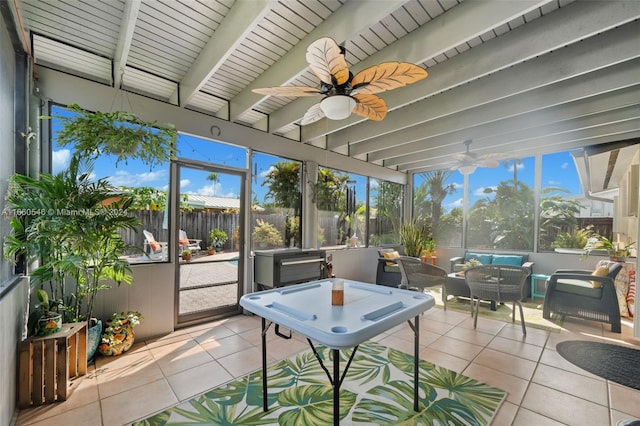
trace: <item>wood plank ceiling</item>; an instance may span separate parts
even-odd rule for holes
[[[464,140],[473,139],[472,150],[477,153],[513,152],[514,158],[640,137],[640,1],[522,0],[146,0],[17,0],[16,23],[21,19],[27,39],[38,67],[49,67],[282,136],[399,171],[416,172],[455,166],[452,154],[464,152]],[[316,97],[294,98],[265,97],[251,92],[253,88],[286,85],[319,85],[304,59],[309,43],[327,35],[346,47],[346,61],[353,72],[386,61],[408,61],[428,69],[429,77],[416,84],[380,94],[391,110],[384,121],[374,122],[354,115],[342,121],[321,120],[306,126],[298,125],[305,111],[320,100]]]

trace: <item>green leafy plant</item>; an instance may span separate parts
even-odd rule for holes
[[[572,233],[568,232],[558,234],[555,240],[552,244],[552,248],[570,248],[583,249],[586,245],[590,234],[589,229],[577,229]]]
[[[126,213],[132,200],[125,197],[105,179],[95,180],[92,174],[92,163],[82,164],[79,157],[73,155],[68,169],[55,175],[43,173],[37,178],[20,175],[13,175],[7,197],[8,203],[14,213],[10,222],[11,234],[5,239],[5,256],[11,259],[24,254],[28,266],[40,262],[29,273],[33,287],[49,286],[49,293],[54,300],[64,300],[65,308],[64,312],[65,322],[89,321],[92,317],[95,298],[98,291],[110,288],[110,282],[114,281],[119,285],[123,282],[130,284],[132,280],[130,264],[121,256],[137,249],[125,243],[119,231],[126,229],[135,230],[140,222]]]
[[[405,255],[413,257],[419,257],[422,252],[425,239],[423,229],[422,227],[418,226],[416,219],[402,224],[400,230],[400,237],[403,247]]]
[[[262,248],[274,248],[283,246],[283,241],[281,233],[276,228],[273,224],[267,222],[257,218],[257,224],[252,234],[252,238],[255,245]]]
[[[144,319],[141,313],[137,311],[129,311],[127,312],[119,312],[112,314],[111,320],[107,322],[107,326],[103,331],[100,343],[112,346],[120,344],[127,338],[127,332],[125,328],[128,325],[131,329],[140,324],[141,320]]]
[[[28,323],[27,323],[29,335],[42,334],[50,334],[56,331],[57,328],[55,318],[60,317],[60,323],[61,321],[61,313],[64,308],[63,301],[61,300],[50,300],[47,292],[42,289],[38,289],[36,293],[36,297],[39,302],[33,309],[28,318]],[[45,327],[45,330],[38,330],[38,325],[41,319],[50,319]]]
[[[210,232],[209,236],[210,242],[210,246],[215,247],[219,247],[223,245],[228,240],[228,236],[226,232],[217,228],[213,228]]]
[[[102,112],[90,112],[83,109],[78,104],[70,104],[67,109],[74,114],[57,116],[46,116],[42,118],[55,118],[61,120],[63,127],[57,133],[58,146],[72,146],[77,156],[90,159],[96,159],[105,153],[117,154],[116,165],[121,161],[129,159],[138,159],[152,167],[163,163],[176,157],[175,152],[178,133],[171,124],[160,124],[156,121],[146,122],[140,119],[136,114],[124,111]]]

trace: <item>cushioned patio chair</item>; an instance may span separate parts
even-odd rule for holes
[[[446,311],[446,292],[445,285],[447,281],[447,271],[437,266],[423,262],[417,258],[405,256],[401,256],[395,260],[399,266],[401,277],[401,283],[398,287],[423,292],[425,288],[438,286],[442,286],[442,300]]]
[[[143,230],[143,234],[145,237],[145,242],[144,253],[148,255],[152,259],[159,259],[164,257],[167,253],[167,242],[160,242],[156,241],[153,235],[150,231]]]
[[[376,274],[376,283],[383,286],[397,287],[401,281],[401,276],[399,267],[396,261],[400,254],[396,249],[392,248],[378,249],[378,260]]]
[[[201,250],[201,241],[203,240],[197,239],[191,239],[187,237],[187,232],[179,229],[179,245],[180,251],[188,249],[192,251],[196,251],[196,252]]]
[[[560,269],[553,273],[548,280],[543,307],[543,318],[550,319],[552,314],[563,315],[611,324],[611,332],[621,333],[620,311],[614,281],[621,268],[621,264],[606,260],[600,260],[595,271],[587,270],[578,270]]]
[[[525,284],[530,272],[528,268],[524,267],[501,265],[485,265],[470,268],[465,271],[465,280],[470,290],[471,295],[472,309],[474,316],[474,328],[476,328],[479,309],[479,300],[493,300],[497,302],[513,302],[512,322],[515,322],[515,315],[516,305],[519,308],[523,335],[526,335],[526,329],[523,308],[521,302],[523,295]]]

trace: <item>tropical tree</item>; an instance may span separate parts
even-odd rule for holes
[[[215,193],[216,185],[219,181],[219,177],[217,173],[215,172],[211,172],[207,177],[206,179],[213,182],[213,194],[215,197]]]
[[[300,163],[292,161],[279,161],[271,167],[266,175],[262,184],[264,186],[268,186],[268,191],[265,195],[265,199],[272,199],[274,206],[293,210],[293,215],[298,217],[300,210],[301,195],[300,182]]]
[[[485,188],[485,194],[494,194],[493,198],[488,197],[476,202],[469,213],[469,237],[467,245],[471,247],[481,247],[502,248],[516,250],[533,250],[534,213],[535,209],[533,192],[529,186],[522,182],[512,180],[500,182],[496,188]]]
[[[568,190],[556,187],[548,187],[541,190],[541,195],[547,195],[541,199],[540,206],[540,221],[539,228],[540,232],[539,247],[542,250],[550,250],[554,248],[554,243],[559,235],[566,234],[575,235],[578,223],[576,217],[579,213],[582,206],[580,202],[566,198],[557,192],[566,193],[571,193]],[[566,240],[567,235],[563,236]]]

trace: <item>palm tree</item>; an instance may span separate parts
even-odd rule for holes
[[[431,199],[432,205],[431,225],[432,231],[437,229],[439,224],[442,210],[442,203],[447,196],[455,191],[455,185],[446,183],[452,173],[447,170],[438,170],[436,171],[432,171],[421,174],[428,188],[428,193]]]
[[[219,182],[219,178],[217,173],[215,172],[211,172],[207,177],[206,179],[213,182],[213,196],[215,196],[216,182],[217,184]]]

